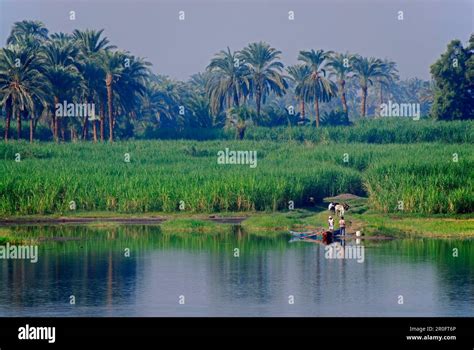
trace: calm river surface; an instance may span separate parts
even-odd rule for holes
[[[18,238],[40,237],[37,264],[24,260],[0,260],[0,316],[474,316],[474,240],[406,239],[402,240],[361,242],[364,246],[364,261],[325,258],[325,246],[313,243],[299,242],[290,243],[286,235],[248,235],[235,227],[232,233],[222,234],[193,233],[165,234],[156,226],[136,226],[90,228],[83,226],[15,227],[11,229]],[[234,257],[235,248],[239,249],[240,257]],[[453,248],[457,248],[458,257],[453,257]]]

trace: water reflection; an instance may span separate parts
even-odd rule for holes
[[[236,227],[227,233],[163,233],[158,226],[137,226],[91,228],[83,226],[19,227],[12,228],[11,236],[39,243],[39,259],[36,264],[19,260],[0,260],[0,316],[43,316],[54,315],[79,316],[325,316],[474,316],[474,254],[472,241],[413,239],[378,242],[361,241],[366,246],[364,263],[343,259],[326,259],[323,245],[304,242],[289,243],[289,237],[278,235],[251,235]],[[404,305],[398,304],[398,295],[403,295]],[[179,304],[179,296],[185,296],[185,304]],[[453,257],[453,248],[458,248],[458,257]],[[240,257],[234,257],[235,248],[239,249]],[[70,305],[72,295],[75,299],[76,305]],[[289,302],[291,295],[294,299],[294,305]]]

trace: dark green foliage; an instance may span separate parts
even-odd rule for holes
[[[474,58],[473,54],[474,44],[474,35],[471,35],[469,47],[463,47],[459,40],[454,40],[449,43],[447,50],[431,67],[431,71],[436,85],[433,104],[431,113],[434,118],[442,120],[469,119],[474,119]]]
[[[351,124],[348,118],[347,114],[340,110],[334,110],[329,112],[323,113],[323,114],[321,118],[321,124],[324,126],[346,126]]]

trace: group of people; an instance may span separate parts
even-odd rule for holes
[[[339,231],[340,235],[345,235],[345,228],[346,222],[345,224],[344,216],[340,216],[339,223],[338,221],[339,227]],[[331,216],[329,216],[328,221],[329,229],[332,233],[334,230],[334,218]],[[335,207],[335,204],[331,202],[329,205],[328,209],[331,211],[333,211]]]
[[[345,235],[345,221],[343,216],[341,216],[338,223],[339,223],[339,230],[341,235]],[[334,231],[334,218],[331,216],[329,216],[328,221],[329,229],[331,232]]]

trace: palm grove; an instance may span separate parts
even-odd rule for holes
[[[126,51],[120,50],[110,43],[102,30],[75,30],[72,34],[52,33],[39,21],[22,21],[14,24],[5,47],[0,50],[0,100],[4,121],[4,139],[9,140],[12,123],[16,121],[16,135],[19,140],[26,135],[22,131],[22,123],[29,123],[29,140],[33,141],[38,125],[44,125],[45,139],[52,138],[56,141],[77,139],[99,141],[151,135],[155,129],[217,128],[230,127],[235,128],[237,137],[243,138],[248,125],[272,126],[279,125],[326,125],[349,124],[349,120],[378,114],[380,105],[389,99],[422,103],[422,113],[438,119],[472,119],[474,65],[472,53],[474,40],[472,35],[469,47],[464,48],[459,41],[450,42],[446,53],[431,67],[433,82],[418,79],[400,80],[395,62],[352,54],[310,49],[299,51],[297,65],[285,67],[280,58],[281,52],[264,42],[251,43],[240,51],[222,50],[213,57],[204,72],[195,74],[186,82],[171,80],[165,76],[153,74],[150,69],[151,63]],[[93,104],[94,116],[87,115],[80,118],[57,117],[56,107],[64,101],[76,104]]]

